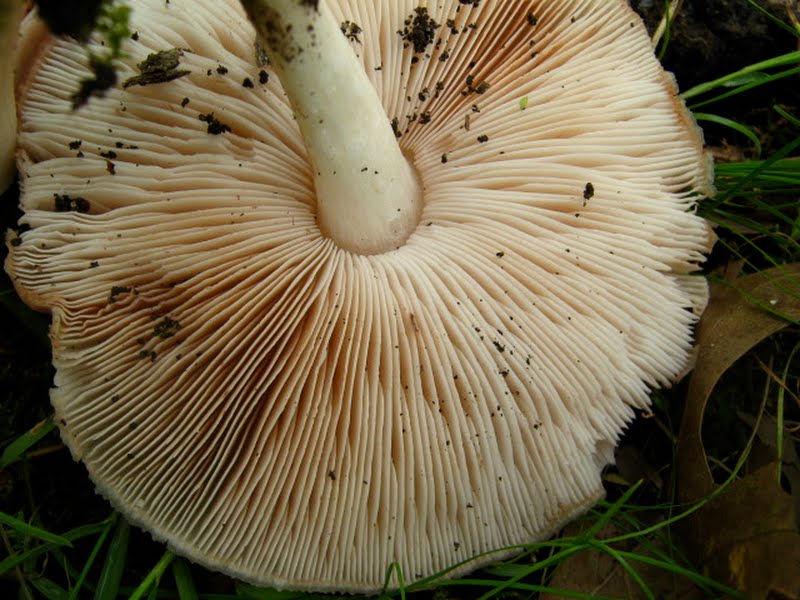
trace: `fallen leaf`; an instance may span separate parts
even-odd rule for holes
[[[696,514],[694,547],[705,559],[702,566],[714,577],[744,592],[752,599],[766,598],[770,590],[777,589],[800,595],[800,543],[792,498],[781,489],[776,477],[776,463],[771,463],[741,479],[735,481],[721,494],[712,500]]]
[[[697,332],[697,357],[687,393],[686,403],[677,444],[680,498],[685,501],[694,501],[710,494],[715,489],[702,442],[701,433],[703,418],[708,397],[722,374],[737,360],[758,343],[800,318],[800,262],[735,279],[731,284],[717,284],[712,286],[709,304],[700,322]]]
[[[697,360],[690,381],[677,445],[678,497],[683,502],[692,503],[708,497],[717,490],[711,474],[701,436],[703,417],[710,393],[724,372],[755,345],[800,318],[800,262],[712,286],[710,302],[697,330]],[[781,488],[777,479],[777,465],[772,463],[736,481],[684,521],[688,546],[694,560],[712,577],[739,589],[754,599],[767,598],[771,590],[787,594],[800,594],[800,543],[792,500]]]
[[[795,519],[800,525],[800,456],[797,451],[794,438],[790,435],[784,435],[782,443],[782,451],[780,455],[782,476],[788,484],[790,493],[794,500]],[[776,419],[769,415],[765,415],[759,420],[753,416],[737,411],[738,417],[756,431],[757,438],[763,448],[760,453],[764,457],[763,462],[776,462],[780,457],[777,449],[778,441],[777,432],[779,425]],[[754,463],[751,456],[747,463]],[[753,455],[759,446],[754,446]]]
[[[644,590],[613,556],[605,552],[586,549],[573,555],[560,564],[548,585],[555,590],[564,590],[564,594],[552,592],[540,595],[540,600],[565,600],[575,597],[575,593],[582,593],[592,597],[617,598],[628,600],[643,600],[654,597],[663,600],[697,600],[708,597],[687,578],[678,576],[671,571],[639,561],[629,561],[629,565],[648,586],[648,591]],[[630,551],[644,557],[655,557],[653,550],[667,551],[657,540],[650,540],[647,547],[628,539],[627,543],[615,544],[617,549]],[[597,536],[601,539],[616,537],[624,532],[608,524]],[[566,526],[565,535],[580,535],[587,525],[581,521]]]

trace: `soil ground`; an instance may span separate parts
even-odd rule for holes
[[[744,67],[781,54],[798,50],[798,39],[750,6],[746,0],[685,0],[669,32],[669,44],[661,60],[665,67],[674,74],[681,90],[686,90],[695,85],[720,77]],[[800,80],[795,76],[751,93],[740,95],[713,107],[714,112],[757,127],[763,137],[764,155],[788,142],[789,133],[780,119],[776,119],[772,106],[777,103],[791,111],[800,105]],[[655,30],[664,12],[664,2],[660,0],[630,0],[631,5],[642,17],[651,32]],[[743,154],[747,155],[746,141],[732,136],[730,130],[720,130],[713,126],[705,128],[707,144],[714,146],[744,144]],[[768,0],[760,2],[778,17],[785,20],[786,14],[783,0]],[[800,9],[800,2],[796,2],[796,11]]]

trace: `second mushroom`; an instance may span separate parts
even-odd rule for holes
[[[498,557],[481,553],[542,539],[602,497],[601,470],[613,460],[613,446],[653,388],[668,385],[688,366],[693,325],[705,302],[706,282],[693,274],[713,241],[709,228],[693,211],[696,200],[711,191],[710,168],[697,127],[653,54],[644,27],[624,0],[259,1],[136,0],[118,86],[73,111],[71,97],[88,73],[85,50],[73,41],[52,38],[32,16],[23,25],[18,149],[23,215],[20,233],[9,233],[7,270],[25,302],[50,314],[56,380],[51,396],[64,441],[85,465],[97,487],[125,516],[194,561],[252,582],[299,589],[371,592],[381,589],[393,564],[409,583],[458,564],[454,576]]]

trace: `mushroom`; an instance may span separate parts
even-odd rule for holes
[[[24,3],[20,0],[9,0],[0,5],[0,102],[4,109],[0,111],[0,193],[8,187],[15,175],[14,154],[16,143],[16,112],[11,107],[15,106],[14,83],[15,50],[18,25],[24,9]]]
[[[140,0],[135,3],[119,86],[72,113],[69,97],[87,71],[85,52],[71,40],[49,39],[21,88],[19,148],[24,232],[9,234],[8,270],[21,297],[35,309],[51,312],[55,384],[51,397],[64,441],[103,494],[128,518],[194,561],[251,582],[307,590],[376,592],[394,563],[409,583],[451,567],[456,576],[548,535],[602,498],[601,470],[613,460],[613,447],[653,388],[670,385],[689,362],[693,326],[705,302],[706,282],[695,274],[714,237],[693,206],[711,188],[711,167],[698,129],[653,54],[643,25],[623,0],[376,2],[306,0],[237,2]],[[256,28],[271,62],[262,65]]]

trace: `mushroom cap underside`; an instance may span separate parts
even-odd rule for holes
[[[149,54],[178,48],[180,77],[146,85],[119,85],[73,112],[70,97],[88,72],[85,50],[69,40],[55,40],[35,61],[21,91],[19,147],[24,233],[9,235],[8,270],[23,300],[50,313],[56,381],[51,395],[64,440],[103,493],[123,514],[195,561],[256,583],[313,590],[379,591],[393,562],[409,583],[491,550],[538,540],[602,496],[600,473],[635,409],[647,407],[650,388],[669,385],[688,364],[693,323],[705,300],[705,282],[692,274],[713,242],[709,227],[693,211],[697,196],[710,191],[710,169],[697,128],[652,53],[646,32],[624,1],[592,0],[430,3],[423,12],[415,2],[329,2],[369,74],[425,189],[420,225],[402,248],[381,255],[360,256],[340,250],[317,228],[312,175],[298,129],[276,76],[257,59],[254,33],[237,2],[140,0],[133,5],[131,38],[119,70],[120,82],[129,81]],[[461,564],[456,574],[496,558],[486,556]]]

